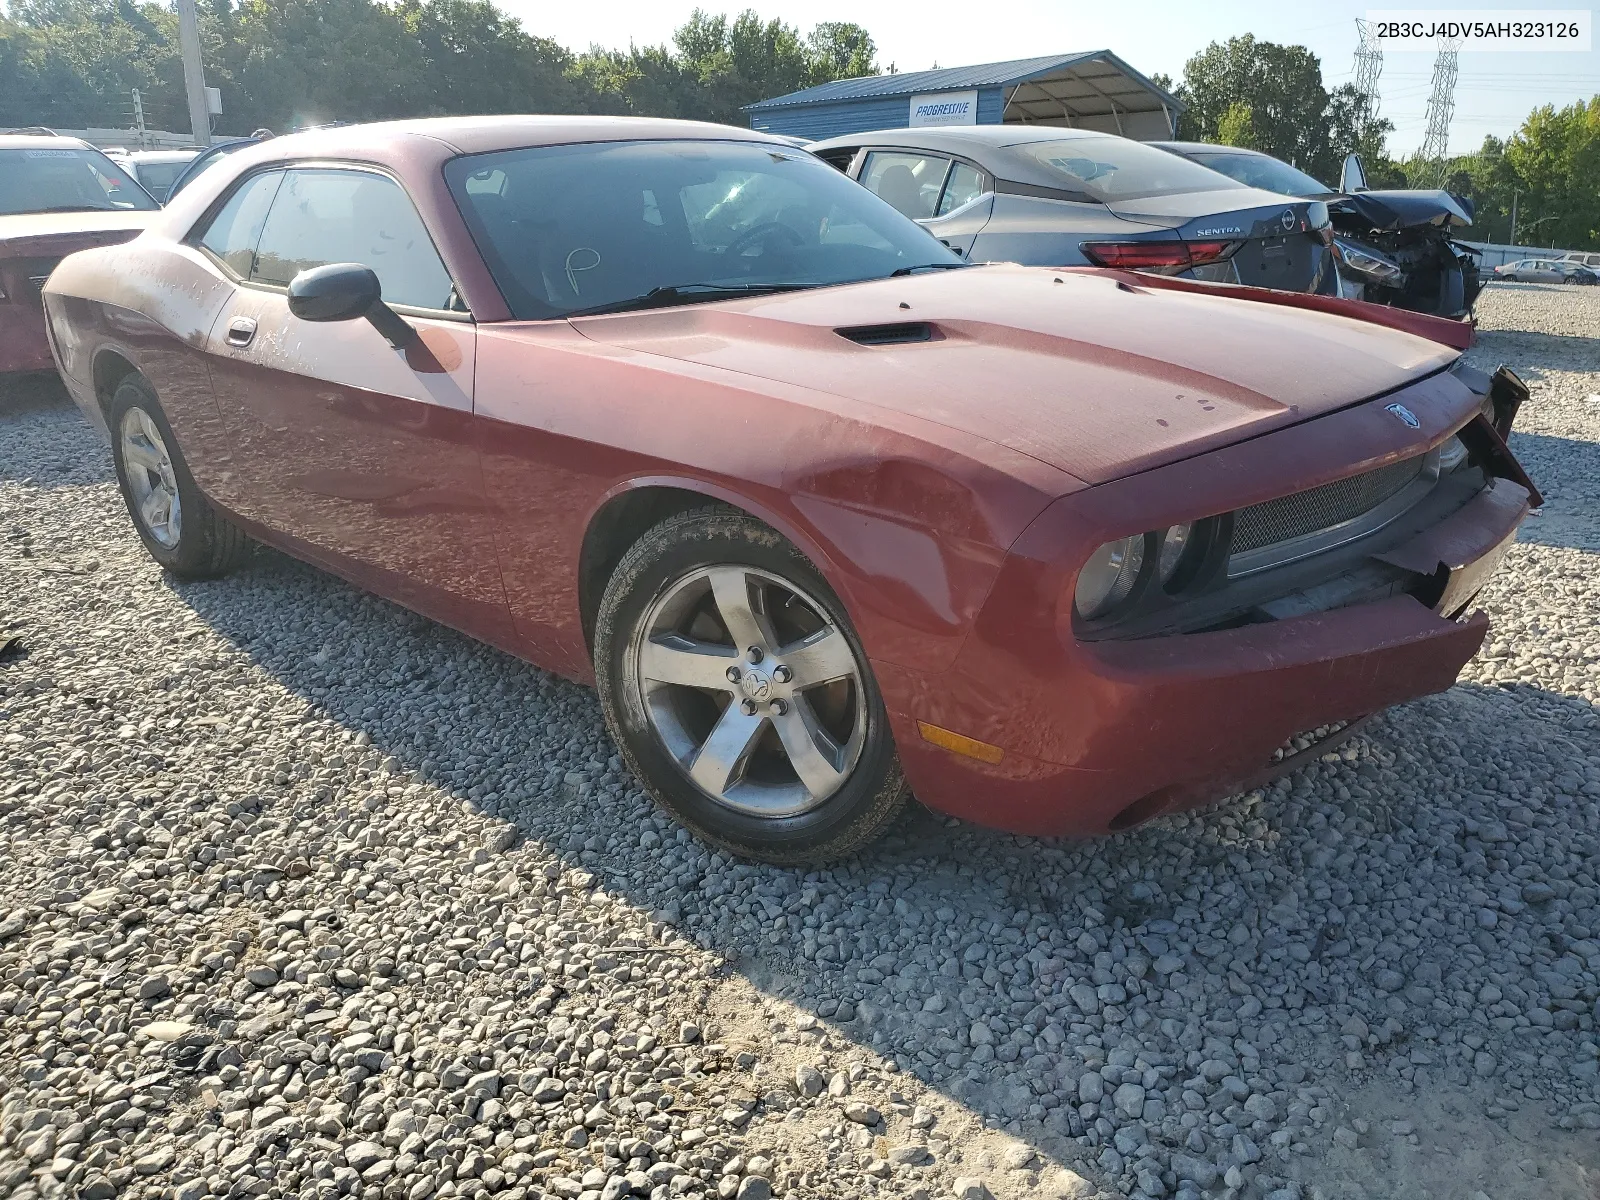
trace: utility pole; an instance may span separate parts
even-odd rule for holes
[[[185,84],[192,134],[197,145],[202,148],[210,146],[210,118],[205,89],[195,0],[175,0],[180,24],[180,43],[184,69]]]
[[[1519,191],[1514,189],[1512,210],[1511,215],[1510,235],[1508,245],[1516,246],[1517,210]]]
[[[141,149],[148,149],[148,138],[141,93],[137,87],[131,90],[133,109],[133,118],[134,128],[138,138],[138,143]]]

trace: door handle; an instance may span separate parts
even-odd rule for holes
[[[249,345],[253,339],[257,326],[255,319],[241,316],[233,318],[229,324],[226,335],[226,340],[229,345],[242,348]]]

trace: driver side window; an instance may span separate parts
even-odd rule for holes
[[[411,200],[394,180],[374,172],[339,168],[302,168],[288,170],[263,224],[250,280],[268,285],[285,286],[301,271],[330,263],[358,262],[377,273],[386,303],[438,310],[451,309],[453,284]]]

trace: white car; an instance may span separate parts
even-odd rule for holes
[[[197,149],[134,151],[116,155],[116,161],[136,179],[155,200],[164,204],[176,178],[199,153]]]
[[[1595,270],[1575,260],[1548,258],[1531,258],[1503,264],[1494,268],[1497,279],[1508,281],[1592,284],[1597,276]]]

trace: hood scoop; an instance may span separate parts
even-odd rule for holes
[[[900,322],[839,328],[835,330],[837,334],[859,345],[873,347],[932,341],[934,337],[934,328],[929,322]]]

